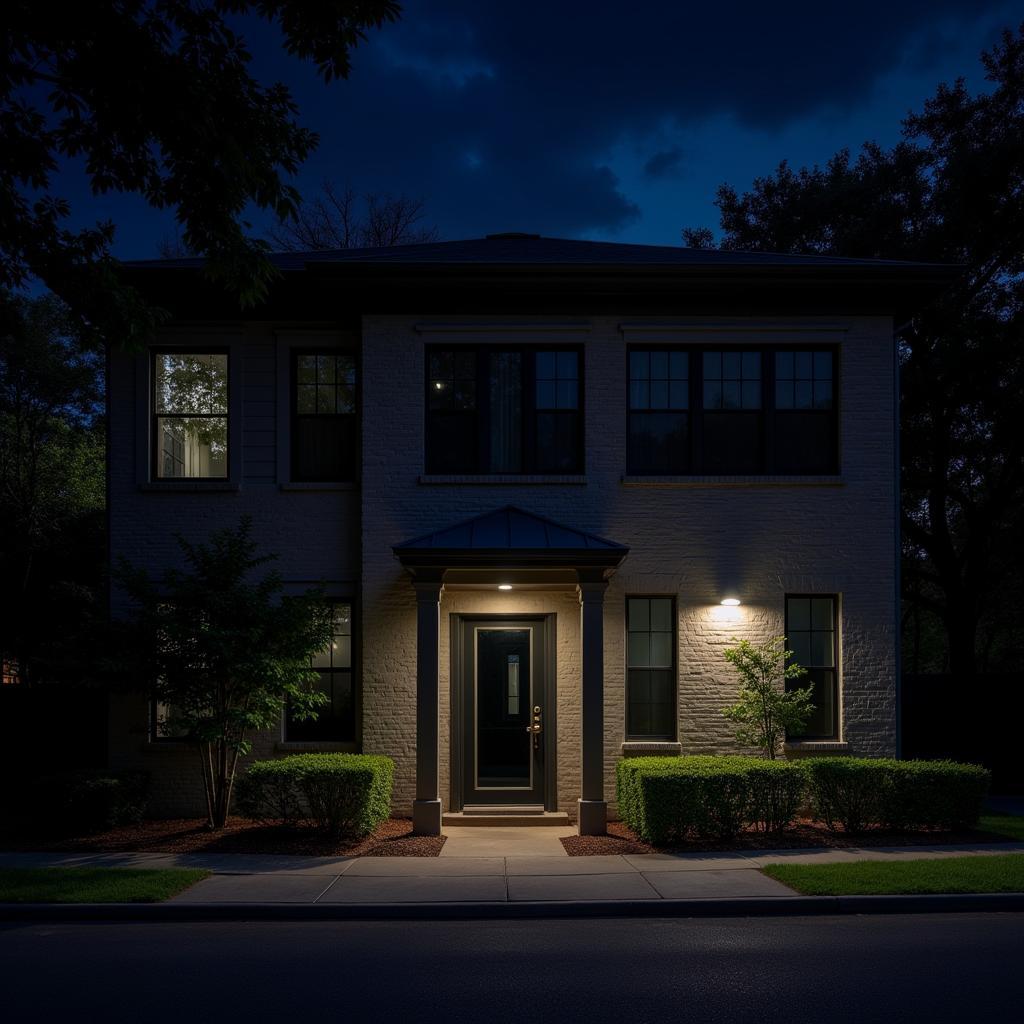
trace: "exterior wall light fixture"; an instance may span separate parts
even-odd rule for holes
[[[740,605],[741,603],[740,599],[733,597],[726,597],[721,600],[721,605],[728,607],[735,607]]]
[[[512,585],[507,583],[503,583],[498,585],[498,589],[502,591],[508,591],[512,590]]]

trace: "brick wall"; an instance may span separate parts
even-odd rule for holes
[[[808,482],[711,480],[675,486],[643,486],[624,483],[626,435],[624,368],[627,342],[650,336],[639,323],[634,339],[615,317],[592,318],[589,330],[568,339],[585,343],[586,472],[584,484],[423,483],[424,345],[439,342],[543,342],[551,334],[499,328],[438,331],[426,317],[364,317],[363,336],[363,398],[365,423],[387,423],[387,430],[364,431],[362,510],[362,604],[364,620],[364,748],[397,756],[396,808],[403,812],[412,800],[414,783],[415,605],[411,586],[390,550],[395,543],[509,504],[628,545],[632,550],[607,591],[605,611],[605,736],[606,796],[614,797],[614,764],[621,755],[625,724],[625,600],[627,593],[674,595],[679,615],[678,729],[684,752],[714,753],[735,750],[735,742],[720,709],[733,700],[737,684],[721,653],[734,636],[760,639],[783,632],[785,592],[841,594],[842,680],[842,737],[851,753],[879,756],[895,752],[893,341],[888,318],[690,324],[658,332],[657,341],[700,342],[713,337],[716,344],[783,343],[798,329],[800,341],[823,339],[840,346],[841,478]],[[455,611],[558,613],[558,806],[571,812],[579,795],[579,611],[574,593],[485,593],[448,590],[441,596],[441,800],[449,798],[448,613]],[[726,585],[736,585],[744,603],[736,610],[718,604]]]
[[[159,572],[177,560],[173,531],[199,535],[250,514],[258,541],[281,554],[279,567],[291,587],[325,579],[338,596],[357,595],[362,626],[363,750],[391,755],[397,761],[395,812],[407,815],[413,797],[415,748],[415,603],[412,588],[390,549],[399,541],[510,504],[630,546],[630,554],[610,585],[605,604],[605,732],[606,794],[614,797],[614,764],[621,755],[625,724],[624,607],[627,593],[674,595],[678,610],[678,729],[684,752],[724,752],[735,746],[721,711],[737,687],[721,653],[733,636],[764,637],[782,632],[785,592],[840,593],[842,737],[851,753],[881,755],[895,752],[895,483],[893,473],[893,343],[889,318],[682,322],[653,332],[636,317],[626,330],[618,317],[576,318],[587,330],[558,334],[558,340],[585,343],[586,475],[583,484],[423,484],[424,349],[427,342],[533,343],[551,338],[543,327],[464,328],[448,335],[424,322],[459,318],[365,316],[362,346],[362,489],[289,492],[282,489],[282,350],[303,333],[296,325],[235,325],[229,333],[241,390],[232,406],[232,445],[243,439],[235,489],[203,493],[163,493],[145,489],[146,359],[116,357],[111,375],[111,551]],[[841,476],[827,481],[704,480],[670,487],[624,483],[626,430],[625,345],[631,341],[783,343],[796,331],[801,341],[823,340],[840,346]],[[560,807],[573,812],[579,792],[579,608],[573,592],[497,593],[448,590],[442,596],[440,728],[443,802],[448,803],[450,779],[449,612],[555,612],[558,636],[558,790]],[[187,751],[147,743],[145,704],[124,697],[112,710],[111,761],[154,771],[156,809],[168,815],[201,810],[200,780]],[[224,330],[194,327],[168,334],[167,341],[211,344]],[[725,586],[737,586],[744,605],[732,611],[718,604]],[[255,756],[278,754],[276,733],[257,738]]]

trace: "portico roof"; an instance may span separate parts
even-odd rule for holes
[[[392,548],[396,556],[406,568],[565,567],[616,568],[630,551],[626,546],[574,527],[564,525],[510,505],[397,544]]]

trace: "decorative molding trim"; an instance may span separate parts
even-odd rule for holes
[[[355,491],[359,489],[355,482],[283,482],[278,485],[281,491],[310,492],[338,492]]]
[[[232,481],[170,480],[163,481],[151,481],[138,484],[138,490],[142,492],[161,493],[183,493],[238,492],[242,489],[240,483]]]
[[[783,335],[802,334],[846,334],[851,329],[849,324],[830,322],[815,322],[808,320],[780,321],[765,320],[704,320],[620,322],[617,329],[623,334],[664,334],[670,337],[687,334],[731,333]]]
[[[624,741],[621,745],[621,752],[624,757],[648,755],[676,755],[681,754],[681,743],[677,741]]]
[[[804,752],[809,753],[832,752],[846,752],[851,744],[845,741],[791,741],[784,744],[784,750],[788,752]]]
[[[758,475],[730,476],[700,475],[660,476],[624,475],[620,478],[621,485],[629,487],[764,487],[843,487],[846,483],[841,476],[820,476]]]
[[[423,322],[414,324],[413,329],[418,333],[485,333],[498,332],[505,333],[514,332],[518,333],[555,332],[589,332],[592,328],[589,321],[561,321],[557,322],[519,322],[445,323]]]
[[[522,474],[485,474],[447,475],[425,474],[418,477],[418,482],[423,485],[558,485],[584,486],[588,483],[586,475],[544,475]]]

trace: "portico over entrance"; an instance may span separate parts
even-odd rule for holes
[[[433,836],[441,833],[439,658],[451,659],[451,802],[461,807],[526,805],[556,809],[559,754],[556,685],[566,666],[559,666],[555,599],[564,606],[567,591],[576,593],[578,605],[578,678],[571,680],[580,702],[572,709],[579,722],[578,779],[577,821],[581,835],[603,834],[608,817],[604,784],[604,597],[609,578],[629,553],[626,546],[509,506],[393,546],[395,555],[408,572],[417,597],[416,673],[416,790],[413,805],[414,832]],[[508,606],[490,601],[486,614],[452,614],[448,650],[441,651],[441,594],[480,591],[509,596]],[[550,595],[550,609],[542,598],[525,610],[511,599],[527,592],[535,598]]]

